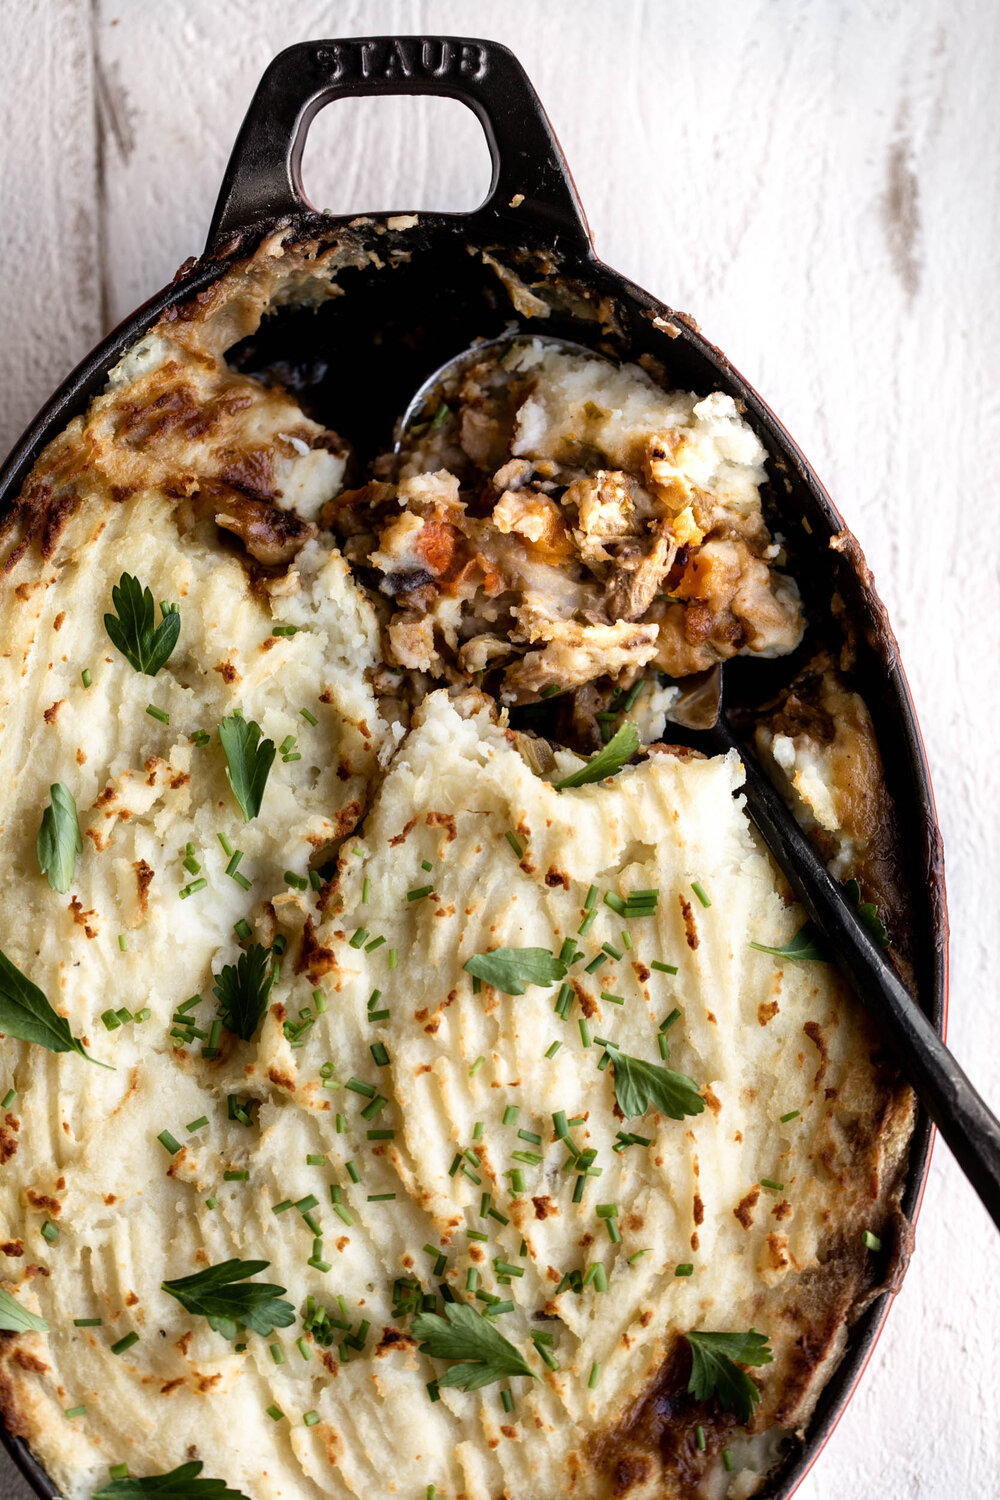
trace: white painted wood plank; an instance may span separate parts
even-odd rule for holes
[[[307,36],[430,31],[489,34],[512,45],[535,81],[564,145],[604,259],[696,317],[758,387],[810,457],[865,547],[897,629],[928,744],[947,847],[954,937],[951,1042],[987,1094],[1000,1102],[1000,1019],[993,948],[1000,898],[1000,776],[996,728],[1000,706],[1000,517],[990,486],[1000,464],[1000,313],[995,292],[1000,238],[1000,121],[992,95],[1000,54],[1000,14],[990,0],[936,0],[844,6],[836,0],[646,0],[510,0],[502,7],[467,0],[215,1],[95,0],[105,134],[104,261],[109,316],[121,317],[201,247],[225,158],[259,73],[278,48]],[[986,1217],[943,1149],[937,1149],[910,1273],[860,1391],[799,1499],[992,1495],[1000,1452],[993,1363],[1000,1338],[1000,1249]],[[364,115],[347,138],[334,106],[318,125],[317,200],[331,206],[463,206],[466,176],[482,172],[474,128],[433,127],[431,110]],[[0,97],[4,249],[34,203],[53,203],[51,223],[68,224],[80,200],[76,151],[94,111],[83,101],[40,126],[33,166],[19,159],[19,121],[38,119],[36,76],[58,104],[82,86],[61,74],[54,19],[82,12],[36,2],[10,14],[16,55],[51,56],[47,66],[18,66]],[[95,314],[92,227],[42,242],[61,289],[38,294],[11,256],[0,312],[9,435],[87,343]],[[974,506],[974,526],[960,553],[954,538]],[[88,288],[73,306],[70,267]],[[0,1494],[13,1493],[0,1466]]]
[[[100,315],[96,196],[97,164],[91,65],[91,13],[88,0],[25,0],[17,6],[0,6],[4,37],[3,85],[0,89],[0,263],[4,268],[0,304],[0,453],[4,455],[43,401],[98,338]]]

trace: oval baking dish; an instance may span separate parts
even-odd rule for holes
[[[248,373],[290,367],[318,410],[335,395],[339,421],[367,460],[392,443],[392,421],[430,372],[477,338],[498,336],[514,325],[561,336],[629,361],[653,357],[676,387],[731,394],[768,451],[772,477],[769,505],[808,594],[849,621],[856,654],[850,678],[870,709],[900,823],[901,857],[913,880],[908,923],[915,993],[927,1014],[942,1033],[946,1016],[947,922],[940,841],[923,748],[893,634],[859,548],[806,460],[760,397],[688,319],[598,261],[569,173],[537,96],[512,53],[495,42],[443,37],[384,37],[302,43],[279,54],[262,77],[226,171],[205,253],[94,349],[48,402],[0,469],[0,508],[9,509],[42,448],[103,388],[108,371],[157,319],[203,301],[225,270],[281,225],[292,239],[324,244],[347,240],[359,251],[358,264],[340,275],[342,294],[315,309],[281,308],[229,358]],[[392,93],[446,95],[471,107],[484,127],[494,168],[487,202],[472,214],[381,212],[343,218],[317,214],[304,199],[298,170],[308,126],[319,109],[342,96]],[[852,1324],[844,1356],[823,1391],[807,1430],[761,1493],[772,1500],[792,1494],[829,1436],[860,1378],[891,1304],[892,1287],[873,1297]],[[921,1111],[913,1138],[901,1209],[912,1224],[927,1174],[931,1130]],[[737,705],[761,704],[788,676],[780,662],[757,662],[733,679]],[[23,1441],[3,1431],[4,1444],[39,1496],[49,1500],[57,1493]],[[337,350],[350,350],[351,380],[333,390]],[[903,1235],[891,1258],[895,1279],[906,1265]]]

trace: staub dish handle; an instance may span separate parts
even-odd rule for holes
[[[457,98],[475,113],[483,127],[492,160],[492,181],[486,201],[472,214],[451,216],[488,226],[489,220],[514,221],[579,254],[592,255],[589,231],[569,170],[539,99],[521,65],[508,49],[495,41],[440,36],[387,36],[297,43],[279,54],[264,73],[243,123],[227,167],[208,237],[208,255],[234,233],[262,222],[311,210],[301,184],[301,159],[309,128],[319,110],[338,98],[395,94],[423,94]]]

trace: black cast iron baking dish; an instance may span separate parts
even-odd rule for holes
[[[292,370],[296,393],[314,415],[351,434],[365,459],[389,445],[393,419],[428,373],[477,337],[498,334],[519,317],[482,250],[532,284],[571,289],[564,313],[527,325],[632,359],[648,353],[661,361],[671,384],[706,392],[718,388],[739,400],[771,457],[773,521],[787,537],[793,570],[810,600],[841,598],[858,637],[858,656],[851,682],[869,703],[899,818],[903,860],[911,875],[912,958],[918,1001],[942,1034],[946,1015],[947,921],[940,839],[923,747],[894,637],[860,550],[806,460],[763,401],[692,322],[597,260],[569,171],[535,92],[512,52],[495,42],[433,35],[306,42],[292,46],[270,63],[255,94],[224,177],[205,253],[121,325],[82,362],[41,411],[0,470],[0,514],[11,505],[42,448],[102,389],[108,371],[161,314],[203,294],[233,260],[247,255],[265,234],[284,224],[294,239],[331,241],[348,231],[390,263],[386,270],[349,270],[339,277],[345,294],[316,310],[280,310],[228,357],[246,371]],[[346,218],[317,214],[303,197],[299,168],[308,127],[320,107],[343,96],[402,94],[452,96],[472,108],[485,130],[494,169],[485,204],[471,214],[422,213],[404,226],[392,225],[400,210]],[[847,1352],[823,1392],[803,1442],[793,1449],[764,1492],[772,1500],[788,1500],[822,1448],[856,1386],[889,1309],[890,1290],[875,1297],[851,1329]],[[910,1223],[916,1215],[928,1168],[932,1128],[921,1111],[913,1139],[901,1209]],[[57,1492],[22,1440],[2,1431],[4,1445],[39,1496],[51,1500]],[[757,662],[735,687],[761,703],[776,682],[773,666]],[[906,1246],[891,1251],[895,1266],[905,1264]]]

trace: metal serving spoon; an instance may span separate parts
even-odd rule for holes
[[[723,710],[722,666],[683,684],[681,695],[669,717],[685,730],[685,742],[712,755],[737,750],[745,770],[744,796],[749,814],[804,908],[894,1054],[896,1061],[996,1224],[1000,1229],[1000,1124],[900,980],[887,955],[846,900],[844,894],[755,757],[734,738]],[[397,424],[394,451],[398,454],[407,431],[420,419],[431,395],[463,373],[492,348],[519,341],[595,358],[593,350],[560,338],[514,333],[479,342],[439,367],[418,388]]]

